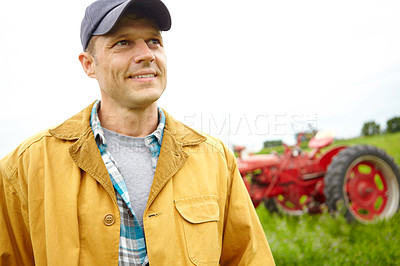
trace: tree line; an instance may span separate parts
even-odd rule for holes
[[[391,133],[400,132],[400,117],[394,117],[386,121],[386,129],[382,130],[379,124],[378,124],[374,121],[368,121],[363,124],[361,131],[361,135],[364,136],[370,136],[385,133]]]

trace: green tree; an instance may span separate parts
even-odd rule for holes
[[[400,117],[395,117],[391,119],[390,118],[387,122],[387,125],[386,132],[391,133],[400,132]]]
[[[361,132],[361,134],[364,136],[369,136],[376,135],[381,133],[380,127],[379,123],[378,125],[375,121],[364,122]]]

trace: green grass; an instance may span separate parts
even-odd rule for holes
[[[392,219],[374,224],[365,225],[357,223],[348,224],[343,217],[332,217],[327,213],[320,215],[305,215],[297,217],[273,214],[269,213],[262,204],[257,209],[258,214],[272,251],[275,261],[277,265],[384,265],[397,265],[400,260],[400,213],[397,213]]]
[[[371,136],[355,138],[346,140],[339,140],[335,141],[334,145],[347,145],[366,144],[373,145],[383,149],[390,155],[392,156],[397,164],[400,165],[400,132],[396,133]]]
[[[273,253],[277,265],[359,265],[400,265],[400,212],[389,220],[367,225],[356,223],[348,224],[343,216],[333,217],[327,213],[319,215],[310,215],[306,214],[298,217],[270,213],[261,205],[256,209]],[[395,133],[344,140],[336,140],[334,145],[345,145],[368,144],[383,148],[400,166],[400,133]],[[259,153],[269,153],[273,149],[264,149]],[[281,153],[284,147],[278,147],[273,150]],[[302,144],[302,148],[307,148],[306,144]]]

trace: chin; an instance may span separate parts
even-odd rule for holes
[[[153,95],[143,98],[138,99],[138,97],[137,97],[133,99],[132,100],[130,105],[133,106],[135,106],[137,108],[145,108],[150,106],[158,101],[158,99],[162,96],[159,94],[157,95]]]
[[[162,95],[164,90],[156,89],[148,89],[150,90],[146,90],[146,92],[140,95],[135,95],[137,96],[133,98],[135,99],[140,99],[141,102],[154,102],[158,100]]]

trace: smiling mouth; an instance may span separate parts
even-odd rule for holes
[[[155,77],[155,74],[146,74],[144,75],[130,76],[130,78],[135,79],[147,78],[151,78]]]

